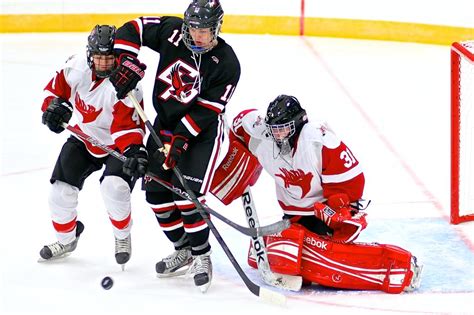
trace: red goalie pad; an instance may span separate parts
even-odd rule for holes
[[[296,275],[300,275],[301,265],[302,247],[304,236],[304,230],[303,230],[297,226],[292,226],[278,234],[264,237],[264,239],[266,246],[269,263],[272,271],[283,274]],[[257,268],[257,261],[258,257],[253,256],[251,251],[252,243],[251,241],[248,257],[248,264],[254,268]]]
[[[268,248],[270,266],[272,271],[292,275],[301,275],[305,281],[336,288],[364,290],[380,290],[390,293],[399,293],[413,285],[412,280],[418,280],[413,278],[413,257],[411,253],[397,246],[373,243],[354,243],[346,244],[334,242],[308,231],[298,224],[293,224],[290,228],[279,235],[264,238]],[[275,259],[271,260],[272,244],[291,243],[290,250],[285,253],[281,252],[274,252]],[[256,269],[256,261],[249,255],[248,264]],[[304,233],[304,241],[300,243],[300,235],[298,230]],[[299,272],[295,273],[294,268],[299,266]],[[291,230],[291,234],[285,234],[287,230]],[[280,246],[279,251],[285,248]],[[302,246],[298,250],[296,246]],[[291,238],[291,242],[286,238]]]
[[[261,173],[262,168],[258,161],[241,142],[237,140],[233,140],[229,145],[229,149],[226,155],[216,170],[211,185],[211,193],[227,206],[229,204],[234,200],[240,197],[248,186],[254,185]]]

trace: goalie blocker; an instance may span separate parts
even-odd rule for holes
[[[239,140],[231,140],[229,146],[228,152],[215,172],[210,191],[215,196],[226,205],[230,204],[234,200],[241,197],[246,188],[255,184],[262,171],[262,167],[259,163],[256,157],[252,155],[244,145]]]
[[[293,223],[290,228],[276,235],[263,237],[267,248],[269,264],[272,271],[278,273],[297,276],[302,276],[305,282],[311,282],[330,287],[345,289],[370,290],[381,290],[388,293],[400,293],[404,291],[411,291],[419,287],[422,267],[417,265],[416,258],[409,252],[397,246],[374,243],[348,243],[349,239],[343,238],[338,242],[311,232],[299,224]],[[211,192],[226,205],[241,196],[247,187],[254,185],[260,175],[262,168],[257,160],[239,140],[231,140],[227,154],[216,171],[211,187]],[[257,261],[251,250],[251,242],[248,254],[248,264],[257,269]],[[324,209],[315,205],[315,215],[319,218]],[[358,234],[365,225],[346,234]]]

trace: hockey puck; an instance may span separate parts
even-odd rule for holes
[[[107,290],[111,289],[113,285],[113,281],[111,277],[107,276],[108,277],[104,277],[101,282],[101,285],[103,289]]]

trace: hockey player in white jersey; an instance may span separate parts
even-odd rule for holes
[[[292,226],[281,233],[264,238],[268,251],[268,258],[271,270],[278,273],[301,276],[305,283],[315,282],[321,285],[338,288],[372,290],[381,290],[391,293],[413,290],[419,286],[421,268],[411,253],[397,246],[374,243],[359,243],[353,242],[367,226],[365,209],[361,209],[361,200],[364,190],[365,180],[362,168],[352,151],[342,142],[326,123],[310,122],[305,111],[294,96],[281,95],[269,104],[265,117],[252,109],[243,111],[234,118],[230,138],[229,151],[216,171],[211,190],[213,194],[226,204],[245,194],[245,190],[256,182],[262,168],[274,179],[278,202],[286,218],[291,220]],[[258,258],[249,250],[248,263],[256,269]]]
[[[57,238],[57,242],[43,247],[40,252],[41,259],[46,260],[64,257],[74,250],[85,227],[77,218],[78,195],[83,186],[85,179],[92,173],[101,169],[105,164],[105,169],[100,179],[100,188],[104,203],[110,219],[115,239],[115,261],[123,267],[129,261],[131,254],[131,239],[130,232],[132,225],[130,195],[136,180],[146,172],[147,162],[147,153],[143,144],[144,126],[136,113],[132,102],[127,97],[121,100],[117,99],[115,90],[108,78],[117,65],[113,52],[116,28],[109,25],[96,25],[88,37],[87,53],[71,56],[44,89],[46,94],[42,107],[42,121],[52,132],[59,133],[64,131],[63,123],[68,123],[74,113],[77,122],[76,128],[121,152],[128,158],[126,162],[122,163],[92,144],[73,135],[69,137],[61,150],[50,180],[52,184],[49,197],[49,206],[53,225]],[[143,107],[141,87],[137,87],[134,92]]]

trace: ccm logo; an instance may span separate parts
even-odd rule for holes
[[[326,250],[327,250],[327,243],[323,241],[317,240],[312,237],[305,237],[304,242],[312,246],[314,246],[321,249]]]

